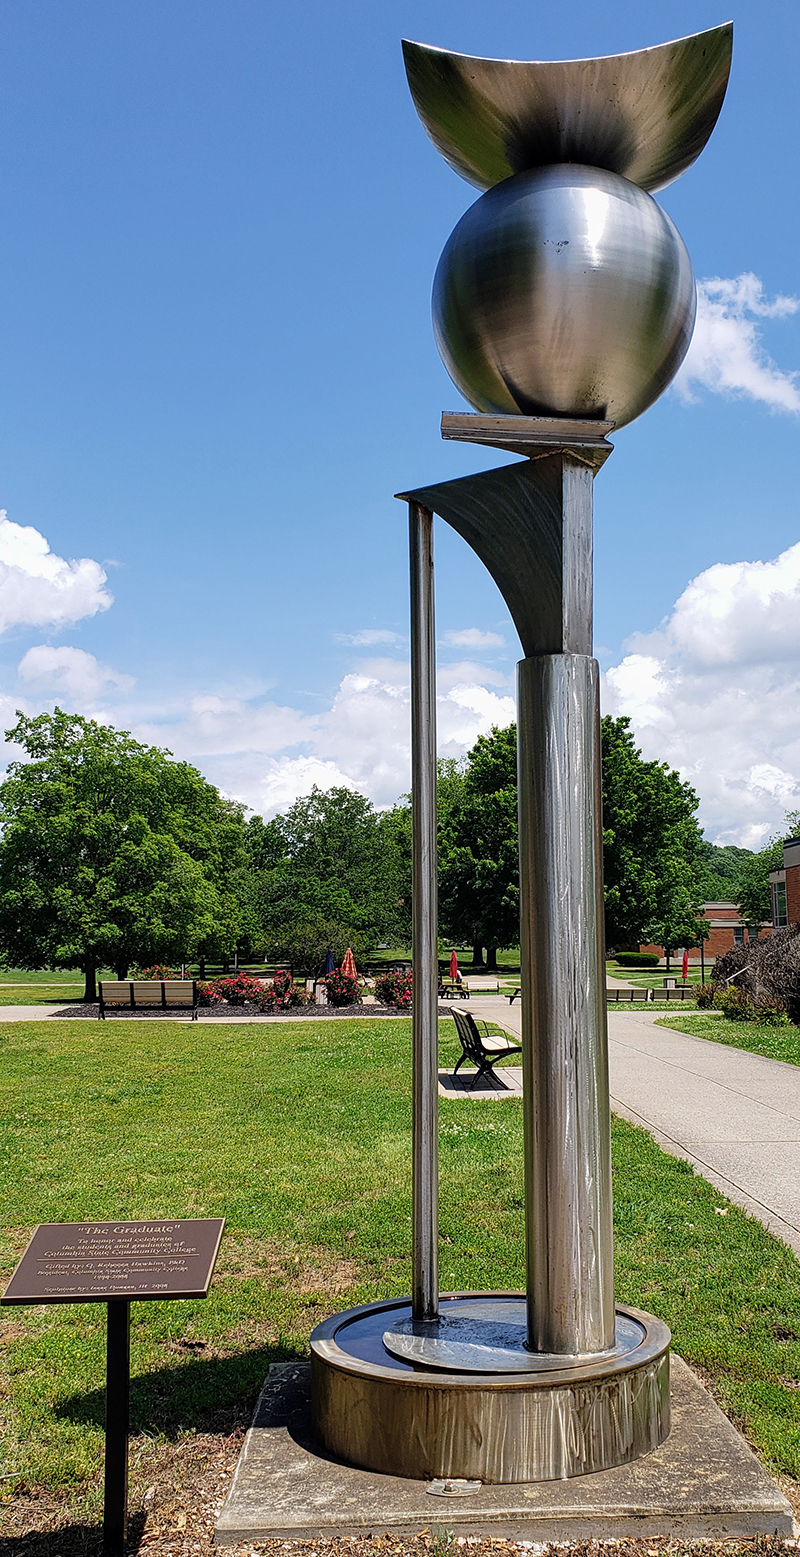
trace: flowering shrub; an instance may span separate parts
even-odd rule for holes
[[[345,1006],[358,1002],[360,998],[360,987],[358,979],[345,974],[339,969],[332,972],[325,980],[329,1003],[335,1006]]]
[[[233,1005],[244,1005],[247,1001],[260,1002],[264,987],[260,981],[245,973],[239,973],[231,976],[224,976],[214,981],[210,987],[213,991],[212,999],[217,1000],[224,1000]]]
[[[180,970],[175,971],[163,965],[154,965],[146,968],[135,967],[130,974],[133,979],[150,980],[173,980],[183,978]]]
[[[223,998],[217,991],[215,982],[204,981],[200,981],[197,986],[199,1003],[202,1006],[208,1006],[218,1003]]]
[[[375,985],[376,996],[383,1004],[405,1010],[411,1008],[413,977],[411,970],[402,972],[394,970],[376,978]]]
[[[285,970],[278,970],[271,982],[262,986],[259,1001],[260,1008],[264,1011],[277,1011],[308,1004],[312,998],[305,989],[296,988],[291,974]]]

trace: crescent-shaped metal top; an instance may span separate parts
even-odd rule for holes
[[[551,62],[500,60],[469,56],[403,40],[407,77],[414,102],[426,130],[445,160],[469,182],[484,190],[523,170],[566,161],[599,167],[621,175],[651,192],[673,182],[700,155],[716,123],[727,87],[732,53],[733,23],[728,23],[682,39],[618,56]]]

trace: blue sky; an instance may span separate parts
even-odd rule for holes
[[[287,7],[233,0],[39,3],[0,3],[0,504],[8,515],[0,540],[0,713],[62,705],[105,718],[192,759],[227,791],[268,812],[316,783],[350,781],[385,805],[408,785],[406,513],[392,492],[502,462],[504,457],[440,443],[439,413],[463,404],[438,359],[430,328],[429,289],[442,244],[475,193],[442,162],[419,125],[404,82],[401,36],[485,55],[551,59],[640,48],[728,19],[716,4],[486,5],[473,0]],[[645,754],[670,760],[697,786],[708,836],[757,844],[800,799],[800,550],[797,461],[800,432],[800,360],[798,7],[747,1],[736,8],[732,81],[718,127],[698,163],[660,198],[684,236],[704,291],[692,377],[615,438],[616,451],[596,483],[596,635],[608,710],[630,713]],[[512,709],[515,638],[496,588],[460,539],[437,527],[442,750],[455,754]]]

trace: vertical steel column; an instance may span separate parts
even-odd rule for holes
[[[437,815],[436,791],[437,769],[435,639],[432,511],[416,501],[409,501],[411,631],[412,844],[413,1071],[413,1314],[416,1319],[434,1318],[438,1311],[438,1026]]]
[[[103,1546],[104,1557],[121,1557],[125,1550],[127,1529],[128,1451],[130,1374],[130,1303],[126,1300],[112,1300],[107,1303],[107,1332]]]
[[[586,653],[562,653],[529,657],[518,664],[518,717],[522,1010],[525,1121],[527,1281],[529,1342],[534,1350],[569,1354],[598,1352],[614,1345],[615,1327],[606,1006],[605,1002],[598,666]]]

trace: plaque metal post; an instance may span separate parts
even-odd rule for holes
[[[104,1510],[103,1521],[103,1557],[123,1557],[127,1533],[128,1455],[130,1380],[130,1303],[126,1300],[114,1300],[107,1303],[107,1345],[106,1368]]]

